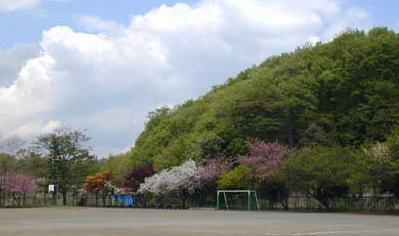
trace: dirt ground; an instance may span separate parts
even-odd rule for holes
[[[350,214],[265,212],[243,212],[204,210],[158,210],[136,209],[112,209],[90,208],[38,208],[36,209],[0,209],[0,236],[7,236],[103,236],[151,236],[160,235],[164,236],[243,235],[253,236],[284,235],[291,236],[312,235],[357,235],[377,235],[384,236],[399,235],[399,216],[354,215]]]

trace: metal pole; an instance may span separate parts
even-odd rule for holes
[[[7,164],[6,160],[4,160],[3,175],[3,193],[2,206],[5,207],[6,203],[6,193],[5,188],[6,182]]]
[[[260,211],[260,206],[258,201],[257,192],[256,191],[254,192],[257,205],[258,211]]]
[[[219,194],[220,196],[220,192],[218,190],[217,192],[217,200],[216,209],[219,210],[220,208],[220,203],[219,202],[220,198]]]
[[[228,204],[225,192],[223,192],[225,201],[226,209],[227,211],[228,209]]]
[[[252,210],[251,209],[251,191],[248,191],[248,203],[247,208],[248,206],[248,211]]]

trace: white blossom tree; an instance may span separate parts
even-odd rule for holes
[[[164,170],[150,177],[144,179],[144,183],[140,184],[139,192],[144,194],[149,193],[156,195],[163,195],[172,194],[182,199],[184,207],[186,198],[200,192],[201,190],[212,182],[216,182],[221,173],[226,167],[223,163],[216,161],[211,161],[204,166],[197,166],[195,162],[190,159],[181,165],[170,169]]]
[[[147,178],[145,178],[145,182],[140,185],[139,193],[152,193],[156,195],[163,194],[174,193],[178,195],[190,195],[194,194],[196,189],[200,186],[200,177],[199,173],[201,168],[197,167],[196,162],[189,160],[179,166],[166,170],[164,170],[159,173]]]

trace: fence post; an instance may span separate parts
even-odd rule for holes
[[[219,210],[220,208],[220,204],[219,206],[220,202],[219,204],[220,196],[219,197],[220,193],[221,192],[217,191],[217,200],[216,209]]]
[[[251,209],[251,191],[248,191],[248,211],[252,210]]]

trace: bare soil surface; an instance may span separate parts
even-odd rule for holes
[[[314,235],[350,236],[371,235],[388,236],[399,235],[399,216],[393,216],[348,214],[324,213],[296,213],[274,212],[249,212],[202,210],[167,210],[92,208],[38,208],[34,209],[0,209],[0,236],[129,236],[169,236],[238,235],[258,236],[279,235],[291,236]]]

